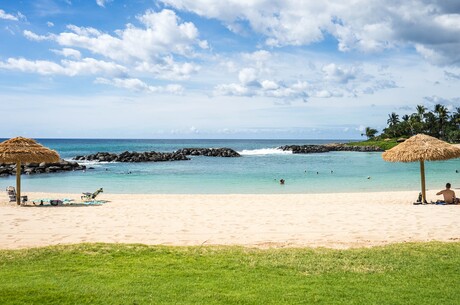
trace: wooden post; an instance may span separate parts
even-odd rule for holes
[[[21,167],[21,161],[17,161],[16,164],[16,199],[17,205],[20,205],[21,203],[21,192],[20,185]]]
[[[422,201],[423,203],[427,203],[426,197],[425,182],[425,173],[424,164],[424,160],[420,160],[420,165],[421,179],[422,197]]]

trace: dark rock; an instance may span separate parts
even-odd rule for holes
[[[185,148],[171,153],[165,152],[164,153],[152,151],[148,152],[130,152],[126,151],[119,154],[115,154],[106,152],[99,152],[95,154],[91,154],[86,156],[78,156],[73,159],[75,160],[83,160],[103,162],[103,161],[114,162],[157,162],[174,161],[189,160],[188,155],[199,156],[222,157],[239,157],[240,155],[235,151],[229,148]]]
[[[240,154],[232,149],[228,148],[184,148],[177,151],[175,152],[180,154],[198,156],[219,157],[240,157]]]
[[[329,148],[323,145],[285,145],[287,146],[282,146],[278,148],[284,151],[291,151],[295,154],[302,154],[317,153],[321,153],[330,152]]]
[[[79,160],[88,160],[101,162],[105,161],[110,162],[155,162],[166,161],[189,160],[184,154],[176,153],[158,153],[154,151],[141,153],[135,152],[129,152],[125,151],[119,155],[105,152],[98,152],[98,153],[85,156],[78,156]]]
[[[53,163],[47,163],[43,162],[39,164],[37,163],[27,163],[21,166],[21,172],[28,175],[34,174],[47,173],[53,173],[58,172],[78,170],[82,170],[86,168],[85,166],[81,166],[76,162],[72,161],[72,162],[61,160],[59,162]],[[16,164],[0,164],[0,176],[3,177],[16,174]]]
[[[367,152],[380,152],[384,150],[376,146],[355,146],[344,144],[332,143],[334,144],[318,145],[288,145],[279,147],[279,149],[286,151],[291,151],[296,154],[320,153],[332,151],[344,151]]]

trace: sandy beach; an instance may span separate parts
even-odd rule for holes
[[[417,193],[413,192],[319,194],[263,195],[162,195],[101,194],[100,199],[110,201],[100,206],[17,206],[3,198],[0,204],[0,249],[10,249],[90,242],[125,243],[140,243],[153,245],[238,245],[260,247],[317,247],[340,248],[366,247],[403,242],[426,241],[460,241],[460,235],[460,205],[412,205]],[[28,193],[29,199],[46,198],[79,198],[79,194]],[[437,198],[434,191],[428,191],[427,198],[433,200]]]

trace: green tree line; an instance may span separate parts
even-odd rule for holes
[[[407,114],[401,116],[394,112],[388,115],[387,123],[387,127],[383,129],[382,133],[377,137],[378,130],[367,126],[363,134],[369,139],[379,139],[403,137],[409,137],[417,134],[422,133],[450,142],[460,142],[460,106],[451,112],[444,106],[440,104],[436,104],[433,110],[429,111],[424,105],[417,105],[414,113],[409,115]]]

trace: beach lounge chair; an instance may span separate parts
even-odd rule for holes
[[[6,189],[7,193],[9,197],[10,202],[15,202],[17,196],[15,188],[12,186],[8,186]],[[21,196],[21,202],[24,203],[28,201],[28,197],[26,194],[25,196]]]
[[[99,194],[103,192],[103,188],[100,188],[93,193],[85,192],[87,193],[82,193],[81,199],[84,201],[90,201],[95,199]]]

